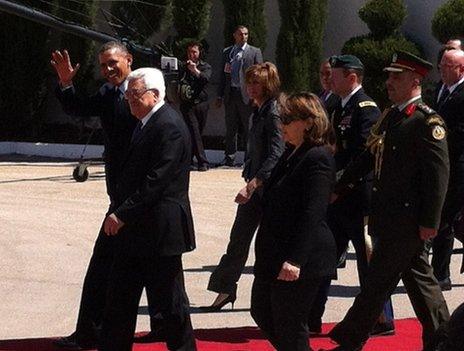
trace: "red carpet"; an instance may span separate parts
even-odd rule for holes
[[[227,351],[270,351],[274,350],[270,344],[264,339],[261,333],[257,328],[251,327],[245,327],[241,328],[211,329],[199,329],[195,331],[198,349],[200,351],[210,351],[214,350]],[[416,319],[403,319],[395,322],[396,330],[396,336],[379,337],[371,338],[365,346],[364,351],[421,351],[421,328]],[[0,341],[0,351],[53,351],[60,350],[52,346],[52,338],[42,338],[40,339],[30,339],[8,340]],[[167,351],[167,347],[162,343],[154,344],[140,344],[134,345],[133,351]],[[320,348],[330,348],[334,346],[326,337],[311,338],[310,345],[316,351]],[[327,332],[332,328],[333,324],[323,326],[323,332]]]

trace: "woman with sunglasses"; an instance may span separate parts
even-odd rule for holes
[[[263,214],[255,245],[256,260],[254,267],[255,279],[253,283],[251,302],[251,315],[275,348],[280,351],[309,351],[307,322],[309,311],[320,284],[324,278],[334,273],[336,262],[336,248],[333,236],[326,222],[326,212],[335,179],[335,163],[332,155],[333,147],[332,128],[320,101],[316,95],[308,93],[300,93],[281,97],[279,105],[284,140],[290,145],[281,157],[264,189],[263,202]]]
[[[246,73],[245,79],[248,94],[253,101],[255,108],[250,120],[251,126],[248,137],[244,168],[242,175],[247,185],[238,193],[235,200],[238,204],[235,220],[231,230],[229,243],[226,252],[222,257],[219,264],[211,275],[208,286],[208,290],[219,293],[212,305],[203,307],[204,310],[217,311],[229,303],[233,305],[236,299],[237,284],[246,263],[252,239],[261,219],[261,198],[263,185],[267,180],[284,149],[284,144],[282,138],[276,98],[279,93],[280,81],[277,69],[274,64],[266,62],[249,67]]]

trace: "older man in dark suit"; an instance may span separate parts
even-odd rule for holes
[[[102,341],[99,350],[112,351],[131,351],[139,301],[144,285],[156,304],[156,308],[163,315],[167,345],[170,350],[196,350],[190,318],[188,301],[183,285],[182,254],[195,248],[193,225],[188,194],[191,151],[189,132],[182,118],[170,107],[164,103],[165,85],[162,72],[154,68],[141,68],[128,75],[129,84],[125,95],[129,102],[131,112],[139,121],[134,131],[127,155],[121,166],[122,176],[118,179],[114,210],[104,221],[104,231],[109,236],[120,236],[121,241],[111,273],[107,307],[103,318]]]
[[[444,120],[448,129],[448,143],[450,163],[450,175],[448,189],[441,220],[440,229],[437,236],[433,241],[433,254],[432,263],[434,274],[443,290],[451,290],[451,283],[449,266],[454,243],[453,224],[460,211],[464,206],[464,51],[456,49],[445,51],[440,63],[440,72],[443,83],[437,88],[434,103],[434,107],[437,112]]]
[[[252,111],[245,85],[245,72],[250,66],[263,62],[261,50],[247,43],[249,34],[248,29],[242,25],[238,25],[233,35],[234,36],[235,44],[224,49],[222,57],[221,71],[216,104],[217,107],[221,107],[224,101],[225,107],[226,137],[225,155],[224,164],[227,166],[233,166],[237,149],[237,134],[241,127],[243,139],[246,143],[250,115]]]

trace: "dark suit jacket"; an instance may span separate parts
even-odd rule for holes
[[[437,99],[441,86],[437,87],[435,94],[434,105],[432,106],[445,121],[448,131],[448,142],[450,161],[455,162],[464,163],[464,83],[460,83],[441,106],[442,107],[437,106]]]
[[[252,125],[248,134],[247,150],[245,158],[244,168],[242,174],[243,178],[248,181],[256,177],[265,182],[270,176],[272,170],[282,154],[284,150],[284,144],[280,128],[280,121],[277,107],[277,103],[275,99],[270,99],[262,105],[260,109],[256,108],[251,117]]]
[[[338,106],[340,103],[340,98],[337,94],[331,93],[327,99],[323,99],[323,96],[324,90],[319,96],[326,110],[329,117],[332,116],[335,110]]]
[[[131,250],[136,255],[151,255],[155,254],[163,256],[178,255],[195,248],[194,230],[188,193],[189,186],[190,154],[191,145],[187,128],[180,116],[170,106],[166,104],[154,113],[142,130],[140,137],[131,143],[127,157],[123,164],[121,176],[117,184],[117,197],[115,215],[125,223],[122,234],[125,238],[124,250]]]
[[[448,192],[443,211],[443,218],[447,223],[451,223],[455,216],[464,206],[464,83],[460,83],[456,88],[439,107],[437,101],[439,92],[441,88],[441,84],[437,86],[434,101],[434,107],[437,112],[445,121],[447,128],[447,135],[450,163],[450,175]]]
[[[300,276],[302,279],[328,276],[334,272],[336,261],[336,250],[334,238],[326,222],[326,214],[330,196],[335,180],[335,162],[327,147],[312,147],[305,143],[289,158],[292,148],[285,151],[272,173],[271,177],[265,187],[263,196],[264,210],[262,222],[257,234],[255,248],[256,252],[255,275],[271,279],[276,279],[283,262],[289,261],[299,264],[301,268]]]
[[[107,82],[101,87],[97,93],[91,96],[86,96],[81,94],[73,88],[69,88],[62,91],[58,86],[56,90],[56,95],[66,113],[72,116],[85,118],[95,116],[100,117],[102,127],[104,135],[104,142],[105,150],[104,154],[107,190],[112,203],[116,192],[116,184],[120,171],[121,164],[129,147],[131,136],[137,123],[137,119],[131,115],[127,101],[122,97],[116,96],[114,87]]]
[[[263,62],[262,53],[260,49],[251,45],[247,44],[243,53],[241,60],[240,78],[242,98],[244,103],[248,105],[249,99],[248,95],[246,91],[245,80],[245,73],[248,68],[253,65]],[[220,79],[217,93],[218,97],[223,97],[226,103],[229,97],[230,91],[230,87],[231,77],[230,73],[226,73],[224,70],[226,63],[230,63],[232,58],[230,57],[234,46],[230,46],[225,48],[222,55],[222,59],[220,69]]]

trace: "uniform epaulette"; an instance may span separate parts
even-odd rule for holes
[[[359,107],[361,107],[361,108],[370,106],[373,107],[377,107],[377,104],[373,101],[361,101],[363,102],[359,102]]]
[[[445,124],[443,120],[440,116],[436,115],[434,115],[430,117],[426,120],[427,125],[437,125],[444,126]]]
[[[421,110],[423,112],[428,115],[432,115],[437,113],[431,108],[430,107],[423,103],[418,103],[417,106],[417,108]]]

